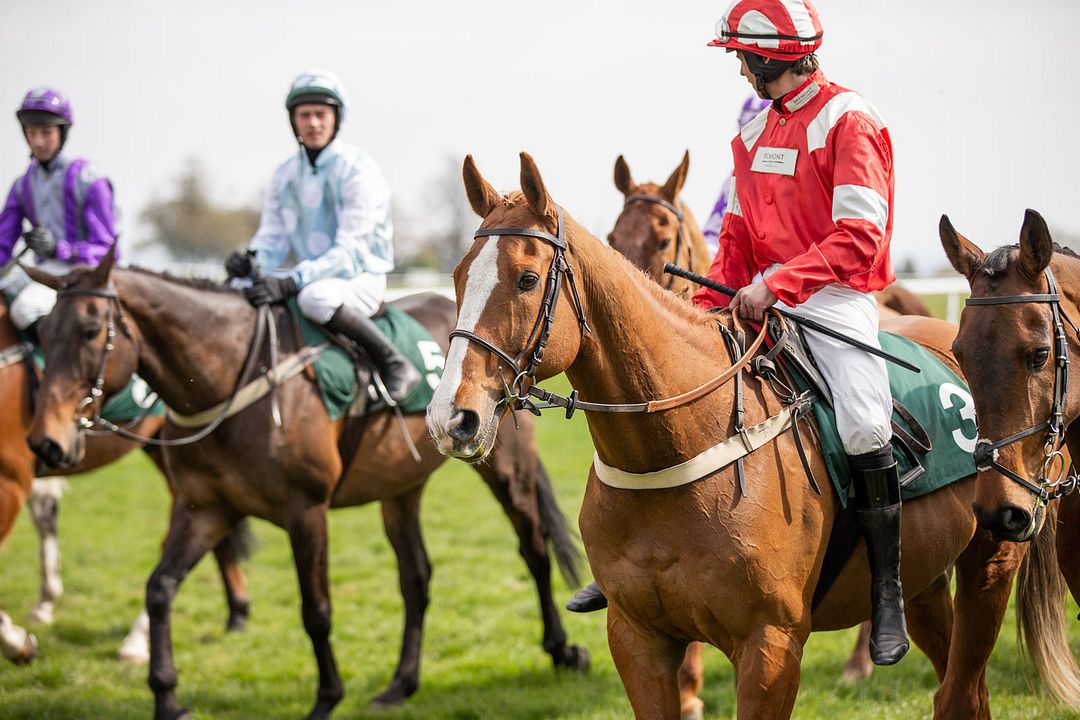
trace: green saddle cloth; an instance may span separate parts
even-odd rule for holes
[[[391,305],[386,305],[384,313],[373,319],[378,327],[419,371],[423,379],[412,392],[398,405],[404,413],[424,412],[441,377],[445,361],[441,348],[424,327],[410,315]],[[332,345],[315,360],[314,368],[324,405],[331,420],[336,420],[345,415],[357,397],[357,381],[352,359],[342,348]],[[321,327],[301,315],[294,299],[287,304],[299,324],[303,341],[307,345],[316,345],[327,342],[326,334]]]
[[[902,498],[906,500],[930,493],[977,472],[972,456],[977,437],[973,400],[966,383],[932,353],[913,341],[893,333],[879,332],[879,339],[882,350],[905,359],[922,369],[922,373],[914,373],[893,363],[886,362],[893,397],[911,413],[926,431],[933,447],[928,454],[915,456],[926,471],[901,487]],[[823,402],[816,402],[813,408],[819,426],[825,462],[842,506],[846,508],[851,482],[849,463],[837,432],[834,410]],[[894,454],[897,460],[901,478],[913,468],[911,460],[894,443]],[[893,418],[901,427],[911,430],[906,421],[894,412]]]

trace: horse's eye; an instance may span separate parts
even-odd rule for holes
[[[518,288],[523,291],[529,291],[537,287],[539,281],[539,277],[537,274],[530,271],[525,271],[519,277],[517,283]]]
[[[1049,348],[1039,348],[1031,353],[1029,357],[1029,362],[1032,369],[1040,368],[1046,364],[1049,356]]]
[[[95,340],[101,332],[101,325],[94,324],[96,325],[89,326],[83,329],[82,334],[82,338],[84,342],[89,342]]]
[[[671,238],[665,238],[660,240],[658,244],[658,249],[662,251],[667,249],[671,244]]]

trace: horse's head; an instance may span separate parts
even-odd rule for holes
[[[1056,250],[1045,222],[1037,212],[1027,210],[1018,246],[1001,247],[988,255],[955,230],[946,215],[942,217],[939,229],[942,244],[954,268],[968,279],[972,294],[962,315],[953,350],[971,388],[977,409],[979,438],[974,455],[980,470],[973,507],[980,525],[1002,540],[1029,541],[1039,530],[1044,519],[1045,502],[1038,495],[1069,469],[1067,461],[1057,452],[1064,440],[1064,427],[1079,413],[1075,391],[1066,393],[1068,368],[1057,363],[1068,355],[1066,331],[1076,339],[1074,327],[1060,312],[1076,318],[1076,304],[1063,293],[1074,281]],[[1060,305],[1052,298],[1060,292]],[[1055,406],[1063,415],[1055,418]]]
[[[492,449],[499,421],[510,406],[508,394],[522,395],[532,382],[563,372],[578,354],[582,336],[579,323],[584,311],[569,269],[565,247],[576,225],[554,203],[531,156],[521,153],[521,191],[502,197],[480,174],[471,156],[465,159],[463,171],[465,188],[471,207],[483,220],[473,246],[453,271],[459,316],[442,378],[427,411],[428,428],[442,453],[478,462]]]
[[[608,237],[609,244],[656,281],[666,285],[673,276],[666,278],[663,272],[665,262],[680,263],[680,258],[688,251],[682,211],[679,207],[679,194],[686,179],[690,155],[686,152],[681,162],[663,186],[652,183],[637,184],[633,181],[629,167],[621,154],[617,159],[614,171],[615,186],[624,194],[624,207]]]
[[[137,365],[137,350],[128,333],[110,277],[115,256],[115,245],[95,268],[79,266],[65,276],[57,276],[32,268],[25,268],[32,279],[57,291],[57,302],[52,312],[39,325],[38,331],[45,357],[46,366],[28,439],[29,445],[38,457],[52,468],[69,468],[81,460],[84,449],[80,418],[99,410],[105,396],[118,392],[124,388]]]

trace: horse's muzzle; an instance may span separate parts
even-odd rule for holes
[[[47,467],[55,469],[68,469],[78,464],[82,457],[84,448],[83,433],[77,433],[71,448],[67,453],[59,444],[46,434],[39,442],[28,439],[28,445],[34,453]]]
[[[1029,541],[1034,537],[1042,519],[1042,507],[1038,509],[1034,516],[1030,510],[1011,504],[1004,504],[992,510],[988,510],[982,507],[977,503],[973,503],[972,507],[979,526],[991,533],[995,540],[1001,541],[1022,542]]]

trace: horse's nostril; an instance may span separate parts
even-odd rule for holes
[[[58,444],[47,436],[37,443],[27,441],[35,455],[50,468],[55,468],[60,466],[63,460],[63,452]]]
[[[466,441],[474,438],[479,429],[480,423],[479,415],[475,411],[467,409],[458,409],[450,419],[448,431],[450,436],[458,441]]]
[[[1001,514],[1001,523],[1003,528],[1010,532],[1015,533],[1021,532],[1029,526],[1031,521],[1031,517],[1030,513],[1023,509],[1016,507],[1006,507]]]

